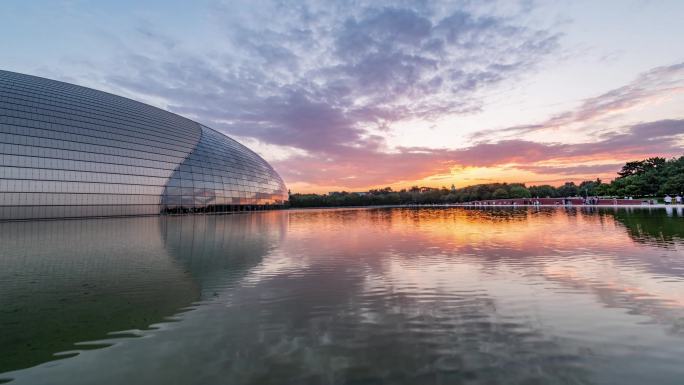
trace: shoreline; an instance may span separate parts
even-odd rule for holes
[[[644,209],[649,208],[669,208],[684,209],[684,204],[640,204],[630,205],[622,204],[618,205],[606,204],[591,205],[577,204],[542,204],[538,205],[530,204],[498,204],[494,205],[472,204],[399,204],[397,205],[373,205],[351,206],[326,206],[304,207],[290,207],[286,210],[327,209],[350,209],[373,208],[445,208],[454,207],[477,208],[508,208],[534,207],[578,208],[640,208]]]
[[[633,205],[621,204],[598,204],[594,205],[588,204],[542,204],[538,205],[522,204],[511,204],[489,205],[478,205],[458,204],[452,206],[463,207],[578,207],[587,208],[598,207],[605,208],[609,207],[618,208],[669,208],[667,207],[676,208],[684,208],[684,204],[637,204]]]

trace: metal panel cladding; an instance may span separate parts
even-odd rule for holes
[[[269,164],[249,149],[221,133],[175,114],[125,98],[99,91],[66,83],[0,70],[0,220],[145,215],[164,213],[221,212],[254,208],[278,207],[287,201],[286,188],[282,180]]]

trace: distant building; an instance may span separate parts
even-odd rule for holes
[[[119,96],[66,83],[0,70],[0,220],[15,219],[149,215],[163,213],[216,212],[281,206],[288,199],[287,190],[281,178],[268,163],[252,151],[234,140],[212,129],[178,115]]]

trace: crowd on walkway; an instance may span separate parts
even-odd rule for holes
[[[682,204],[682,198],[681,194],[677,194],[674,198],[674,200],[675,204],[679,205]],[[671,204],[673,203],[673,199],[670,195],[666,195],[664,198],[665,205],[666,204]]]
[[[530,205],[534,206],[561,205],[576,205],[595,206],[599,205],[603,206],[616,205],[620,206],[643,205],[655,205],[659,203],[658,199],[635,199],[631,197],[619,198],[607,198],[593,196],[595,197],[576,197],[554,198],[525,198],[495,199],[469,202],[468,205],[482,205],[486,206],[491,205]],[[680,193],[673,197],[667,194],[662,201],[667,205],[682,205],[684,199]]]

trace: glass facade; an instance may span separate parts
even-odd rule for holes
[[[139,215],[166,213],[219,212],[278,206],[287,201],[287,190],[282,180],[269,164],[246,147],[218,132],[175,114],[122,97],[66,83],[0,70],[0,220]]]

